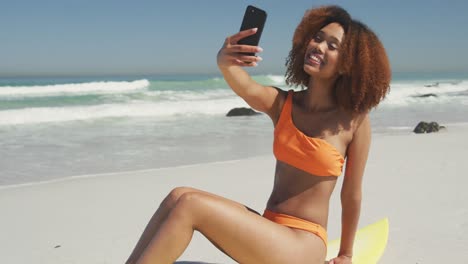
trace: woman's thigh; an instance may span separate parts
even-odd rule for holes
[[[241,209],[245,209],[253,213],[260,215],[260,213],[249,207],[243,204],[237,202],[218,195],[198,189],[191,187],[181,186],[183,187],[177,187],[172,190],[169,195],[171,197],[175,204],[182,195],[189,193],[198,193],[202,194],[219,199],[238,207]]]
[[[326,249],[321,239],[314,235],[304,231],[292,229],[275,223],[259,215],[251,213],[241,204],[219,196],[200,192],[189,192],[181,197],[177,207],[183,210],[189,210],[194,220],[194,228],[219,247],[232,258],[241,263],[267,263],[272,264],[281,263],[324,263]]]

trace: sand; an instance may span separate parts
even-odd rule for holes
[[[171,168],[82,176],[42,183],[0,187],[0,262],[12,264],[19,263],[90,263],[124,263],[134,246],[147,222],[167,193],[176,186],[190,186],[221,195],[245,204],[258,211],[262,212],[272,188],[275,159],[271,155],[240,160],[201,164]],[[446,131],[430,134],[374,135],[370,155],[364,177],[363,202],[359,226],[363,227],[384,217],[389,217],[390,233],[387,248],[380,263],[459,263],[468,260],[468,186],[466,153],[468,149],[468,125],[449,125]],[[202,235],[196,233],[190,245],[178,262],[187,264],[199,261],[211,263],[236,263],[212,246]],[[332,197],[329,222],[329,238],[334,239],[340,236],[340,210],[339,191],[342,181],[341,177]]]

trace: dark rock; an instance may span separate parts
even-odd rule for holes
[[[431,97],[437,97],[437,95],[432,93],[430,93],[428,94],[416,95],[412,97],[420,98]]]
[[[432,84],[426,85],[423,86],[427,87],[438,87],[439,86],[439,82],[437,82]]]
[[[429,123],[422,121],[418,123],[418,124],[413,131],[415,133],[427,133],[438,132],[441,128],[445,129],[445,127],[443,126],[438,126],[440,125],[436,122],[431,122]]]
[[[414,128],[413,132],[418,134],[421,133],[425,133],[427,129],[428,125],[428,123],[422,121],[418,123],[418,125]]]
[[[229,112],[225,115],[229,117],[234,116],[247,116],[258,115],[262,113],[257,112],[250,108],[240,107],[242,108],[234,108],[229,111]]]
[[[438,132],[439,130],[439,124],[436,122],[430,122],[429,125],[429,127],[427,132],[429,133],[434,132]]]
[[[58,245],[53,248],[60,248],[61,246],[62,245]]]

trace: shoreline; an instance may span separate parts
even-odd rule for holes
[[[122,171],[99,173],[83,174],[48,180],[44,181],[30,182],[16,184],[4,185],[0,185],[0,191],[7,189],[12,189],[26,187],[32,187],[38,185],[45,185],[55,183],[65,182],[69,182],[82,179],[91,178],[107,177],[123,175],[145,173],[158,172],[162,170],[177,169],[195,167],[203,165],[221,164],[225,163],[238,162],[244,160],[252,159],[260,157],[265,157],[270,155],[258,155],[256,156],[248,157],[240,159],[236,159],[215,161],[189,164],[173,166],[165,167],[154,168],[135,170]]]
[[[21,183],[17,183],[0,185],[0,191],[5,189],[16,188],[47,184],[51,183],[72,181],[80,178],[99,177],[106,177],[115,175],[124,174],[151,172],[155,172],[161,170],[176,168],[192,167],[196,166],[230,162],[235,162],[247,159],[253,159],[257,157],[264,157],[273,155],[271,149],[270,153],[260,154],[256,154],[249,156],[238,158],[230,158],[201,162],[188,163],[184,164],[140,169],[132,170],[115,171],[92,173],[88,173],[68,176],[47,180],[33,181]],[[390,136],[405,136],[418,135],[412,132],[415,127],[394,127],[393,129],[382,132],[373,132],[373,136],[374,138]],[[451,128],[454,128],[456,133],[463,131],[468,132],[468,122],[461,123],[438,123],[441,125],[446,126],[447,130],[442,130],[433,134],[451,133]]]

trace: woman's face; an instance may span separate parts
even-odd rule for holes
[[[341,25],[337,23],[330,23],[324,27],[317,33],[315,35],[308,44],[305,55],[304,64],[304,71],[311,76],[319,78],[333,78],[337,76],[338,57],[341,43],[344,36],[344,31]]]

